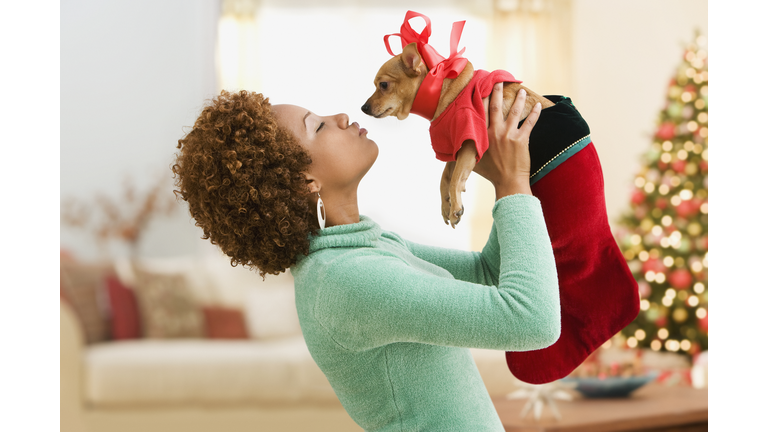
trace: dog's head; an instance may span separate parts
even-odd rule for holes
[[[417,92],[428,71],[426,66],[418,52],[416,43],[411,43],[405,47],[400,55],[395,56],[384,64],[377,73],[374,82],[377,89],[361,108],[364,113],[377,118],[388,116],[395,116],[401,120],[405,119],[409,114]]]

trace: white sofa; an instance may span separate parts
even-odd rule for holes
[[[239,340],[189,339],[143,339],[86,344],[77,316],[66,302],[61,302],[60,364],[61,432],[180,431],[329,431],[340,432],[361,430],[347,415],[325,377],[313,361],[300,333],[289,329],[280,337]],[[205,262],[183,259],[166,261],[156,266],[166,271],[185,271],[197,284],[195,291],[203,304],[214,296],[220,304],[243,307],[251,334],[270,324],[293,327],[297,321],[293,305],[284,301],[265,301],[265,294],[293,292],[290,274],[262,281],[256,274],[240,269],[232,269],[227,261],[212,259]],[[500,397],[514,390],[515,380],[507,369],[503,352],[473,349],[474,358],[491,397]]]

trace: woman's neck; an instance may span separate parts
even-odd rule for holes
[[[324,196],[321,192],[326,214],[326,227],[347,224],[356,223],[360,222],[357,198],[357,192],[355,189],[353,193],[345,193],[339,194],[329,193]]]

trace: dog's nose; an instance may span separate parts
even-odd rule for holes
[[[371,114],[370,109],[370,105],[367,103],[361,107],[361,109],[364,113],[369,115]]]

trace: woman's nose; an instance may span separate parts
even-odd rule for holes
[[[349,125],[349,118],[347,114],[341,113],[334,116],[338,124],[341,129],[346,129]]]

